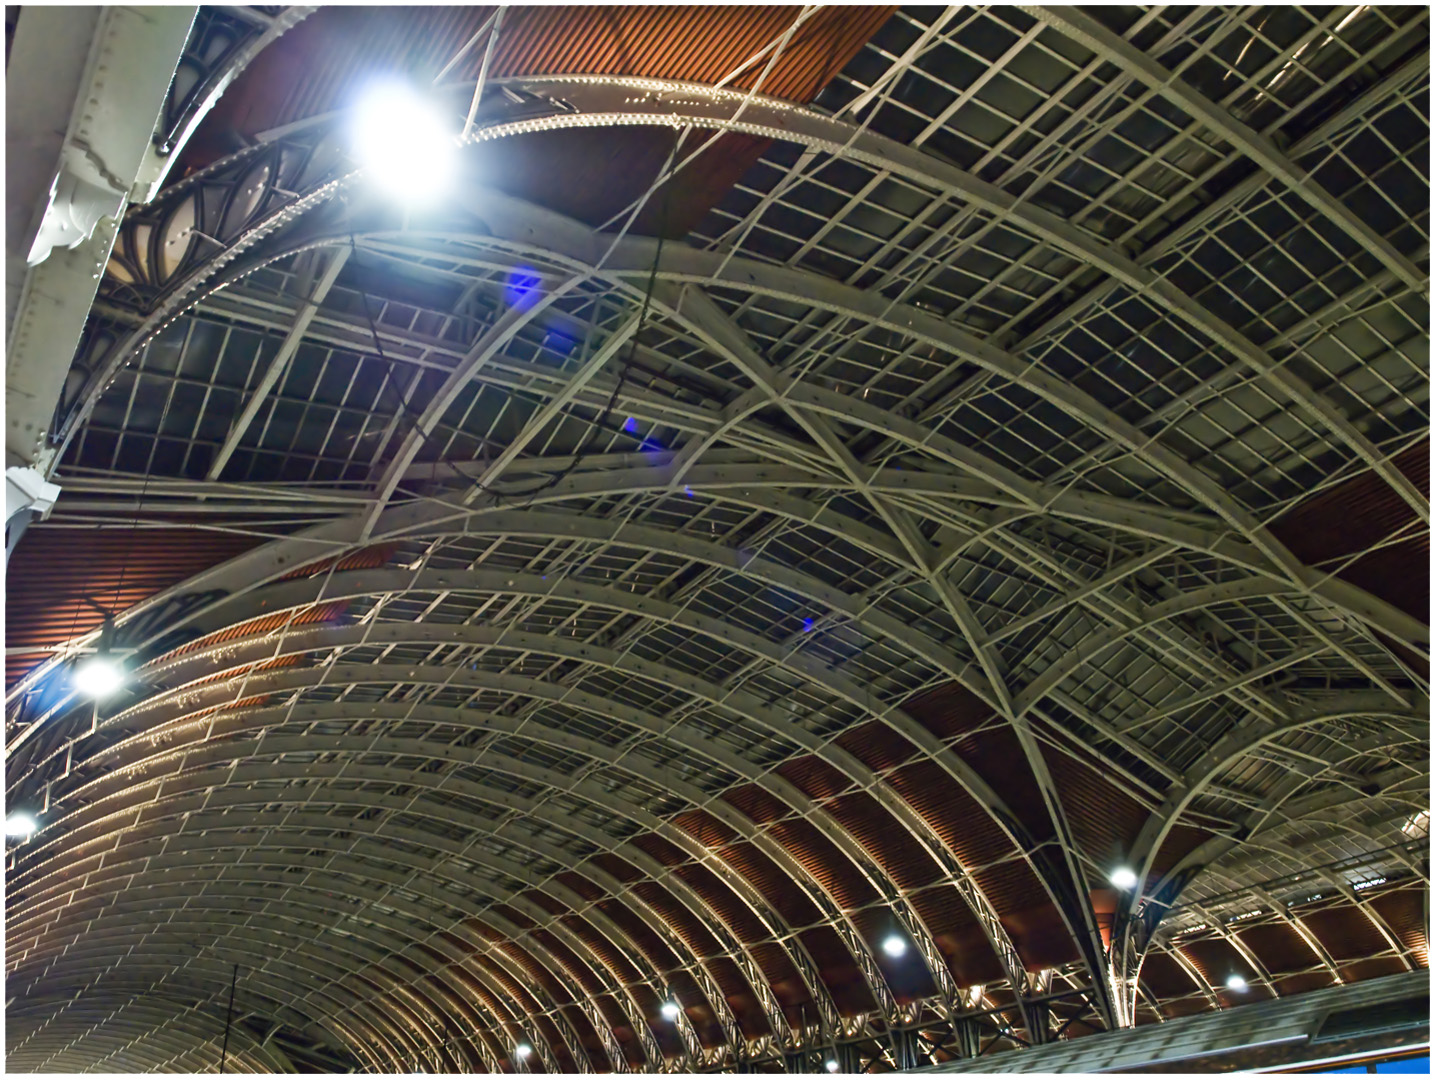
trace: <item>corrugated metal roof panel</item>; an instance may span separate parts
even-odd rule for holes
[[[530,930],[531,937],[557,960],[568,974],[572,978],[580,985],[584,992],[591,994],[599,994],[605,990],[605,985],[593,972],[589,965],[581,961],[576,953],[551,931],[541,928],[534,928]],[[531,899],[534,894],[526,894],[526,898]]]
[[[708,906],[714,910],[740,941],[751,944],[767,936],[763,923],[721,880],[714,872],[703,866],[691,864],[677,868],[676,873]],[[797,977],[797,972],[789,967],[783,967],[784,979]]]
[[[901,1003],[929,997],[937,992],[930,976],[925,963],[915,962],[908,958],[890,958],[878,945],[898,925],[895,915],[887,905],[867,908],[853,914],[853,920],[861,936],[875,952],[875,961],[896,1000]]]
[[[790,1017],[796,1016],[801,1009],[813,1009],[813,1000],[799,974],[782,946],[775,943],[766,943],[754,946],[751,951],[755,961],[769,982],[775,996]]]
[[[422,80],[433,76],[482,25],[492,8],[384,7],[324,7],[259,55],[216,105],[184,152],[183,169],[205,165],[238,147],[233,130],[249,135],[341,107],[376,76],[405,73]],[[660,7],[508,7],[491,68],[493,77],[550,74],[606,74],[717,82],[784,33],[803,9],[797,7],[697,5]],[[652,129],[633,128],[533,133],[505,141],[503,153],[486,158],[485,184],[596,226],[613,216],[644,192],[667,158],[673,133]],[[762,85],[765,94],[809,103],[897,8],[856,6],[820,10],[795,32]],[[637,234],[683,236],[723,197],[770,145],[767,140],[727,134],[682,173],[672,198],[657,192],[631,227]],[[483,51],[482,42],[462,60],[451,77],[456,81],[476,78]],[[766,58],[731,84],[747,89],[766,65]]]
[[[1005,725],[995,724],[993,711],[958,683],[947,683],[903,703],[903,710],[941,738],[950,741],[953,750],[985,780],[1036,839],[1045,839],[1052,835],[1053,828],[1025,755],[1014,733]]]
[[[904,702],[902,709],[939,738],[947,740],[971,731],[989,722],[994,716],[992,708],[965,688],[955,683],[948,683],[933,688]]]
[[[638,882],[633,887],[633,893],[655,910],[659,912],[696,954],[701,957],[710,957],[722,950],[712,934],[694,914],[676,900],[666,888],[654,882]]]
[[[790,926],[804,926],[820,921],[821,914],[813,903],[795,887],[789,878],[776,864],[753,845],[745,842],[728,845],[718,852],[719,856],[747,880]]]
[[[711,815],[699,810],[680,815],[674,819],[673,824],[691,835],[707,848],[716,848],[729,843],[736,839],[737,835],[734,831]],[[656,849],[649,852],[662,861],[671,864],[682,859],[682,854],[665,841],[659,841],[668,847],[668,854],[660,855]],[[644,837],[644,843],[650,843],[659,839]]]
[[[1370,469],[1302,502],[1271,524],[1271,532],[1304,564],[1330,570],[1352,555],[1367,549],[1416,520],[1415,512],[1396,491]],[[1338,576],[1419,619],[1429,622],[1430,594],[1430,529],[1421,527],[1410,538],[1361,557],[1341,570]],[[1391,459],[1397,470],[1429,497],[1430,443],[1428,438]]]
[[[562,919],[564,926],[582,942],[624,981],[635,981],[642,977],[641,972],[621,948],[597,930],[585,919],[576,914]]]
[[[1336,961],[1357,960],[1387,950],[1386,942],[1367,918],[1353,906],[1343,905],[1303,913],[1302,922]]]
[[[1176,960],[1160,950],[1152,950],[1143,962],[1141,973],[1142,982],[1159,998],[1176,997],[1194,992],[1198,989],[1191,978]]]
[[[841,938],[830,926],[825,925],[801,931],[796,935],[819,966],[821,976],[840,1012],[846,1015],[854,1015],[876,1008],[861,971]]]
[[[1370,898],[1368,903],[1388,925],[1406,949],[1411,950],[1423,965],[1428,963],[1428,941],[1424,914],[1425,890],[1421,888],[1402,888],[1391,890]]]
[[[1356,961],[1338,967],[1338,971],[1343,981],[1349,983],[1403,973],[1407,968],[1399,958],[1389,957],[1375,957]]]
[[[641,919],[636,916],[631,908],[616,900],[605,900],[597,905],[598,909],[624,932],[649,960],[661,970],[665,970],[677,964],[677,959],[660,936]]]
[[[708,969],[722,991],[745,1033],[753,1039],[773,1033],[759,1001],[736,963],[726,957],[719,956],[708,961]]]
[[[367,547],[337,558],[331,557],[318,560],[301,566],[277,579],[281,582],[314,576],[327,572],[332,568],[336,572],[340,572],[359,569],[372,569],[387,565],[398,545],[394,543],[386,543]]]
[[[587,878],[576,872],[570,871],[558,876],[558,880],[568,888],[586,900],[596,900],[606,895],[605,891]]]
[[[886,771],[913,757],[918,749],[888,725],[878,721],[872,721],[844,732],[836,741],[844,749],[875,771]]]
[[[902,889],[920,888],[930,884],[941,876],[940,868],[918,842],[871,796],[865,793],[853,793],[834,800],[827,805],[831,813]]]
[[[403,74],[430,81],[491,16],[493,7],[410,6],[397,8],[335,5],[321,8],[259,55],[205,118],[183,162],[190,167],[212,152],[219,134],[230,127],[250,135],[341,107],[368,81],[378,76]],[[803,8],[772,5],[659,5],[651,6],[508,6],[489,70],[492,77],[558,74],[608,74],[716,83],[787,31]],[[896,6],[846,6],[821,10],[796,30],[762,86],[764,94],[808,103],[896,10]],[[445,78],[447,84],[476,80],[484,51],[482,39]],[[766,56],[730,83],[735,89],[751,89],[767,62]]]
[[[1303,938],[1291,927],[1283,923],[1267,923],[1239,931],[1235,936],[1258,956],[1266,970],[1274,975],[1305,970],[1321,960]]]
[[[28,529],[12,553],[6,572],[6,650],[54,647],[98,628],[104,620],[100,609],[118,613],[209,568],[256,547],[264,541],[254,537],[186,528],[92,530],[64,529],[38,524]],[[26,655],[7,654],[6,676],[8,688],[49,655],[39,652]]]
[[[275,632],[287,626],[295,627],[340,621],[350,605],[348,601],[336,601],[324,604],[312,605],[299,610],[258,617],[195,640],[167,654],[166,659],[190,654],[211,646],[251,636]]]
[[[1043,755],[1060,799],[1063,813],[1082,852],[1095,860],[1118,860],[1130,849],[1148,816],[1148,811],[1114,784],[1103,772],[1050,747],[1044,747]]]

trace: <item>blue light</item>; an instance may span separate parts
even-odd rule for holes
[[[520,311],[525,310],[535,303],[541,291],[541,278],[531,268],[521,267],[510,273],[506,283],[504,295],[507,303]]]
[[[685,485],[683,490],[686,497],[692,498],[694,495],[693,491],[690,486]]]
[[[640,451],[652,453],[663,451],[665,448],[660,442],[650,437],[644,439],[640,447]]]
[[[1430,1074],[1431,1061],[1429,1056],[1410,1058],[1401,1060],[1380,1062],[1376,1064],[1376,1073],[1405,1073]]]
[[[804,632],[807,633],[812,631],[814,626],[814,620],[811,616],[804,619],[803,628]]]
[[[638,431],[638,422],[632,417],[628,417],[623,424],[623,430],[628,433],[633,434]]]

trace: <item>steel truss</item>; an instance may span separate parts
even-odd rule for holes
[[[796,147],[775,155],[770,183],[721,226],[664,244],[642,327],[636,317],[656,251],[480,187],[438,218],[409,226],[364,205],[333,128],[298,125],[176,185],[125,223],[70,394],[56,414],[71,506],[56,523],[143,521],[165,511],[259,521],[272,541],[125,612],[117,622],[143,688],[113,712],[87,712],[68,697],[60,675],[82,636],[11,690],[8,783],[12,800],[43,801],[45,828],[19,853],[7,942],[12,995],[41,995],[63,978],[116,1003],[124,1023],[96,1022],[140,1040],[162,1023],[147,986],[212,987],[236,963],[257,1016],[339,1040],[366,1068],[500,1071],[527,1041],[545,1071],[910,1067],[1130,1023],[1163,1003],[1143,990],[1149,954],[1170,956],[1217,1007],[1217,989],[1183,952],[1184,928],[1206,920],[1270,987],[1278,979],[1227,920],[1255,901],[1306,942],[1333,980],[1338,964],[1272,870],[1337,851],[1396,880],[1425,884],[1425,865],[1392,843],[1427,769],[1429,628],[1331,572],[1297,560],[1271,526],[1309,488],[1369,471],[1397,493],[1420,531],[1429,507],[1396,457],[1426,430],[1409,301],[1426,289],[1425,248],[1383,233],[1323,184],[1325,163],[1425,84],[1424,55],[1379,70],[1351,105],[1322,118],[1283,150],[1269,138],[1300,111],[1229,112],[1310,49],[1343,42],[1339,11],[1246,72],[1222,44],[1251,18],[1217,8],[1166,21],[1154,8],[1124,33],[1069,12],[1038,9],[986,74],[933,115],[915,139],[777,100],[689,83],[573,76],[489,82],[473,137],[478,143],[579,126],[668,126],[759,135]],[[1292,229],[1352,238],[1377,266],[1275,329],[1184,278],[1206,244],[1290,195],[1307,208]],[[964,168],[923,147],[959,126],[997,74],[1032,79],[1016,61],[1033,49],[1061,59],[1071,87],[1117,58],[1127,69],[1042,134],[1030,120]],[[1109,947],[1089,900],[1111,869],[1087,845],[1062,775],[1097,754],[1145,820],[1124,856],[1144,883],[1120,903]],[[957,686],[1013,741],[1040,805],[1016,809],[968,755],[903,709],[915,695]],[[1142,148],[1171,175],[1153,180],[1101,163],[1113,224],[1060,210],[1066,162],[1093,162],[1156,97],[1186,117],[1172,146]],[[163,387],[165,415],[202,392],[180,466],[145,470],[96,457],[101,438],[142,431],[145,394]],[[1163,340],[1183,378],[1176,393],[1136,375],[1115,395],[1063,357],[1084,334],[1127,356],[1139,339]],[[1071,938],[1073,960],[1037,974],[995,885],[997,867],[1013,864]],[[972,26],[1005,16],[949,8],[852,107],[915,107],[900,91],[903,75],[933,80],[932,50],[960,46]],[[898,775],[930,765],[1006,848],[976,859]],[[980,987],[962,986],[930,895],[944,890],[990,949],[998,975]],[[1222,98],[1168,75],[1166,50],[1223,58],[1241,85]],[[1401,935],[1334,869],[1326,882],[1408,968],[1417,962]],[[14,1061],[63,1064],[99,1044],[25,1028]],[[1380,350],[1367,355],[1386,389],[1351,389],[1338,356],[1359,324]],[[242,387],[163,359],[250,353]],[[386,368],[355,314],[356,272],[378,305]],[[347,369],[335,400],[296,398],[295,386]],[[168,1062],[194,1064],[188,1027],[154,1044]],[[1264,441],[1212,419],[1235,410],[1282,433]],[[1355,784],[1379,791],[1368,815],[1332,813]],[[1302,77],[1337,82],[1356,62],[1303,60]],[[871,231],[901,190],[910,221],[887,235]],[[979,254],[992,265],[966,295],[950,283]],[[841,206],[820,225],[802,199],[837,194]],[[868,724],[884,740],[881,756],[844,737]],[[314,564],[377,550],[377,568]],[[1203,829],[1207,839],[1171,856],[1179,828]],[[891,932],[912,945],[909,960],[884,957]],[[505,303],[516,275],[531,283],[525,304]],[[1214,193],[1204,185],[1236,164],[1241,175]],[[168,957],[194,940],[206,951],[177,964]],[[1260,462],[1245,488],[1221,478]]]

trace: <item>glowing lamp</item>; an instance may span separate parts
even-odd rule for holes
[[[1127,867],[1120,867],[1112,872],[1109,879],[1112,885],[1119,889],[1128,890],[1135,888],[1138,883],[1137,875],[1133,870]]]
[[[103,699],[115,693],[124,684],[124,670],[108,653],[100,652],[84,660],[75,668],[72,678],[75,689],[83,696],[97,700]]]
[[[1248,983],[1241,975],[1233,974],[1227,978],[1226,983],[1227,988],[1235,992],[1245,992],[1248,988]]]
[[[372,86],[359,100],[353,119],[353,146],[356,158],[374,185],[396,200],[411,206],[433,202],[444,192],[453,176],[457,152],[457,140],[436,108],[411,88],[399,82],[386,82]]]
[[[665,1019],[671,1022],[677,1020],[681,1012],[680,1006],[676,1003],[672,1001],[665,1001],[660,1008],[660,1012]]]
[[[891,934],[884,939],[881,944],[882,949],[889,957],[898,958],[905,954],[908,947],[906,941],[896,934]]]
[[[10,838],[19,839],[27,838],[34,833],[38,826],[36,820],[29,814],[22,811],[16,811],[9,814],[5,820],[5,835]]]

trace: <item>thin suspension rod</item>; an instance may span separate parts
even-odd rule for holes
[[[232,971],[232,978],[223,1040],[221,1057],[218,1072],[223,1076],[227,1057],[227,1047],[232,1023],[235,991],[237,980],[238,964],[235,964]]]

